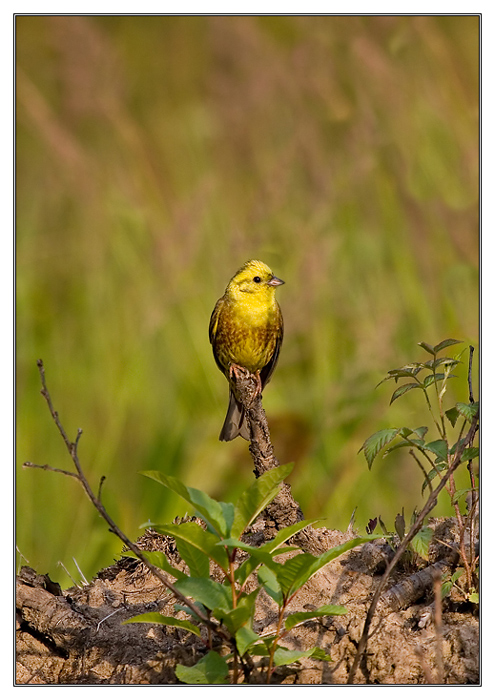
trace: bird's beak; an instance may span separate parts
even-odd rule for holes
[[[273,276],[269,282],[266,283],[269,285],[275,287],[281,285],[285,283],[284,281],[274,276]]]

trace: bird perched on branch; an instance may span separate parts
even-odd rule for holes
[[[285,282],[275,276],[267,265],[257,260],[250,260],[243,265],[229,282],[224,294],[217,302],[210,320],[209,335],[215,360],[218,366],[228,379],[230,388],[228,412],[220,435],[220,440],[229,441],[240,435],[249,441],[250,436],[242,405],[237,401],[233,388],[233,377],[245,369],[257,377],[259,393],[264,388],[275,368],[283,338],[283,320],[280,308],[275,298],[275,288]]]

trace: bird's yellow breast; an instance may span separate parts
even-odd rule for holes
[[[279,328],[279,309],[277,303],[269,304],[263,303],[256,299],[252,299],[253,295],[246,295],[246,300],[239,300],[233,303],[226,300],[219,315],[214,344],[219,361],[226,368],[232,363],[241,365],[252,372],[262,369],[270,360],[274,352],[277,340]]]

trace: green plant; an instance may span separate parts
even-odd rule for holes
[[[216,501],[200,490],[187,487],[177,479],[156,471],[144,472],[146,476],[171,489],[190,504],[206,527],[195,521],[165,524],[153,524],[153,529],[175,539],[179,553],[189,569],[188,575],[170,564],[163,553],[157,552],[144,552],[145,556],[156,566],[176,577],[175,587],[184,595],[194,599],[195,605],[227,632],[231,651],[225,658],[213,649],[212,628],[208,627],[205,642],[211,650],[193,667],[177,666],[176,675],[184,683],[226,683],[231,672],[231,683],[239,682],[241,666],[246,681],[253,666],[252,657],[259,657],[261,666],[266,669],[266,682],[270,683],[274,667],[292,663],[303,657],[331,660],[326,652],[317,646],[305,651],[287,649],[280,643],[291,629],[307,620],[325,616],[346,614],[347,610],[340,605],[326,605],[310,612],[297,612],[286,616],[287,607],[300,588],[319,570],[329,562],[350,549],[373,538],[372,535],[356,538],[317,556],[307,553],[298,553],[281,564],[275,558],[297,548],[285,545],[289,539],[315,521],[302,521],[279,531],[275,538],[258,548],[240,540],[248,527],[277,494],[282,483],[292,469],[292,465],[284,465],[266,472],[252,483],[235,504]],[[276,602],[278,612],[275,632],[267,635],[255,632],[253,626],[256,601],[262,589]],[[204,621],[188,606],[176,605],[176,609],[188,612],[194,621],[185,621],[155,613],[149,613],[131,618],[126,623],[150,622],[183,628],[203,638],[199,624]],[[220,577],[211,578],[212,565],[221,572]],[[244,553],[240,562],[239,552]]]
[[[413,527],[418,515],[416,509],[413,512],[410,519],[409,530],[406,530],[406,523],[404,515],[404,508],[402,508],[402,512],[397,515],[394,522],[395,532],[390,532],[380,517],[370,520],[365,530],[370,534],[374,532],[377,522],[379,521],[381,529],[389,544],[394,551],[404,540],[408,531]],[[414,536],[408,545],[403,559],[408,559],[413,566],[418,557],[428,560],[428,548],[433,535],[433,529],[428,526],[423,526]]]
[[[432,358],[422,362],[413,362],[397,369],[390,370],[381,384],[388,380],[405,380],[392,394],[390,404],[412,390],[421,390],[437,434],[433,440],[427,441],[428,427],[424,426],[412,429],[408,427],[383,429],[370,436],[362,446],[370,470],[377,455],[385,448],[384,456],[389,455],[393,450],[407,448],[424,475],[422,493],[428,487],[431,497],[434,481],[448,475],[444,485],[449,495],[459,528],[459,553],[466,576],[466,596],[473,600],[472,594],[477,584],[476,568],[478,557],[476,553],[475,538],[477,523],[478,497],[477,473],[473,462],[479,457],[479,448],[472,445],[479,423],[479,404],[473,397],[471,376],[474,347],[470,347],[468,378],[469,403],[458,402],[446,410],[444,404],[449,380],[456,376],[451,373],[461,362],[462,352],[454,357],[441,356],[442,351],[462,341],[448,338],[434,346],[424,342],[418,343]],[[414,550],[423,556],[429,542],[428,528],[422,526],[411,542]],[[466,489],[457,489],[454,471],[463,463],[467,465],[471,486]],[[405,533],[405,525],[403,515],[396,518],[396,527],[399,539],[403,540]],[[459,503],[462,497],[466,497],[467,511],[463,516]],[[466,547],[466,533],[470,544]]]
[[[461,362],[462,353],[452,358],[438,356],[443,350],[460,342],[449,338],[434,346],[423,342],[418,344],[433,358],[423,362],[414,362],[397,369],[390,370],[382,382],[393,378],[397,384],[400,379],[410,380],[396,389],[391,398],[391,403],[412,390],[418,389],[422,391],[439,438],[427,443],[424,438],[428,430],[427,426],[412,429],[407,427],[383,429],[370,436],[361,446],[370,469],[379,453],[395,440],[400,440],[385,451],[385,455],[398,448],[409,447],[409,453],[426,477],[422,488],[429,487],[429,495],[406,535],[404,526],[403,536],[376,589],[366,616],[362,634],[357,646],[357,651],[346,683],[352,684],[365,652],[370,633],[370,626],[381,596],[392,572],[404,555],[415,537],[422,531],[424,521],[431,513],[442,490],[447,489],[454,507],[459,528],[459,552],[466,574],[467,583],[465,589],[466,597],[472,596],[473,585],[477,583],[477,558],[475,540],[477,521],[478,495],[473,461],[478,455],[478,449],[472,446],[479,427],[479,403],[474,401],[472,386],[472,361],[474,349],[471,345],[468,374],[469,404],[457,402],[452,408],[445,410],[443,402],[448,380],[452,378],[452,369]],[[467,462],[471,485],[467,492],[468,513],[463,518],[458,505],[460,494],[455,485],[454,474],[462,462]],[[461,428],[456,437],[451,438],[451,432],[461,416]],[[435,393],[435,409],[428,393],[433,386]],[[469,537],[469,559],[464,540],[467,528]],[[372,531],[371,520],[367,530]],[[418,376],[425,372],[424,379]],[[438,477],[438,481],[434,486],[433,481]],[[476,596],[470,599],[476,603]],[[426,469],[422,459],[427,463]]]

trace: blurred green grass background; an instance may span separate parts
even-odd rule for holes
[[[214,364],[208,340],[209,315],[232,274],[247,258],[262,258],[287,284],[277,293],[285,317],[285,338],[279,365],[263,398],[278,460],[295,462],[290,484],[307,517],[324,517],[326,527],[346,529],[355,506],[358,527],[379,514],[389,526],[404,505],[406,518],[421,501],[422,474],[404,451],[378,461],[370,473],[359,449],[367,436],[383,427],[427,424],[421,398],[413,393],[389,407],[392,384],[374,388],[390,368],[426,357],[417,344],[453,337],[478,345],[478,18],[466,16],[188,17],[20,16],[16,18],[17,74],[17,531],[19,552],[38,570],[69,586],[70,581],[57,564],[61,560],[77,580],[74,558],[88,579],[121,548],[74,481],[52,473],[20,468],[25,460],[67,469],[72,466],[42,398],[36,360],[42,357],[54,404],[72,440],[81,426],[80,458],[95,489],[104,474],[103,501],[109,513],[134,538],[145,521],[163,521],[185,512],[185,504],[137,472],[156,468],[225,501],[236,497],[252,480],[252,468],[246,442],[219,443],[218,436],[227,406],[227,384]],[[466,362],[451,385],[451,401],[466,400]],[[435,512],[451,514],[445,498]]]

